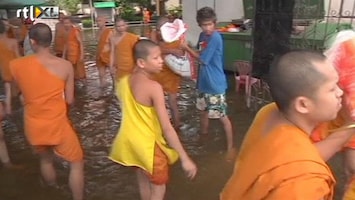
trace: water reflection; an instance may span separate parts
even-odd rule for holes
[[[139,199],[135,174],[132,170],[113,163],[107,157],[110,146],[117,132],[120,122],[121,114],[117,100],[113,94],[112,85],[104,89],[99,89],[98,72],[94,63],[96,45],[92,31],[85,31],[86,68],[88,81],[87,87],[76,87],[76,100],[70,111],[70,118],[81,140],[85,153],[85,171],[87,200],[111,200],[115,199],[134,200]],[[201,139],[198,135],[199,124],[198,113],[194,107],[195,91],[194,83],[188,80],[184,80],[181,86],[181,92],[178,98],[178,103],[184,125],[179,135],[188,152],[197,163],[199,168],[198,174],[195,180],[190,182],[184,176],[179,163],[173,166],[171,172],[171,181],[167,191],[167,200],[218,200],[218,195],[232,171],[232,164],[224,162],[225,139],[223,129],[218,121],[212,121],[211,124],[209,137]],[[40,186],[38,160],[33,154],[23,134],[22,115],[22,109],[17,101],[14,114],[3,123],[11,158],[17,163],[25,163],[27,168],[23,171],[13,172],[0,169],[0,200],[70,200],[70,189],[66,186],[68,170],[68,164],[60,159],[56,160],[56,164],[59,182],[62,187],[58,190],[53,190]],[[234,93],[233,79],[229,77],[231,87],[227,94],[229,106],[229,113],[237,134],[235,140],[239,147],[243,136],[254,115],[248,111],[244,105],[244,98]],[[111,82],[108,72],[106,81]]]

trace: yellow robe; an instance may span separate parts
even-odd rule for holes
[[[176,151],[168,146],[164,138],[158,117],[154,107],[150,107],[139,104],[135,99],[131,90],[129,80],[130,80],[129,75],[119,79],[117,87],[117,95],[121,101],[122,113],[122,122],[118,134],[114,140],[109,158],[118,163],[127,166],[134,166],[139,167],[152,174],[153,170],[154,153],[155,145],[159,145],[160,149],[166,154],[170,165],[177,161],[178,155]]]

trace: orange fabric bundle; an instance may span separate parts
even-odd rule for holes
[[[161,84],[165,92],[174,93],[178,92],[180,83],[182,78],[181,76],[175,73],[164,63],[162,71],[154,76],[155,80]],[[171,49],[175,49],[180,47],[181,41],[179,40],[171,43],[162,42],[159,44],[161,48]]]

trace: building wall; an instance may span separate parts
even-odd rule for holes
[[[348,23],[352,23],[354,27],[355,25],[355,1],[353,0],[344,0],[342,5],[341,2],[343,1],[330,0],[325,0],[325,6],[326,16],[327,14],[326,20],[332,22],[338,22],[340,16],[340,22]],[[342,13],[339,12],[343,11],[342,12]]]
[[[197,10],[205,6],[211,7],[215,9],[217,16],[217,21],[222,22],[226,21],[230,21],[233,19],[238,19],[242,18],[244,13],[242,0],[182,0],[183,14],[183,19],[186,24],[187,22],[188,28],[187,36],[189,43],[196,44],[197,42],[200,31],[201,31],[196,22],[196,14]]]

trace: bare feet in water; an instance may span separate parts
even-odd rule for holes
[[[21,170],[25,168],[23,167],[25,166],[11,163],[4,163],[3,165],[5,169],[12,170]]]
[[[237,155],[237,151],[236,148],[232,147],[234,148],[232,148],[228,150],[227,150],[225,158],[227,162],[233,162],[235,159]]]

